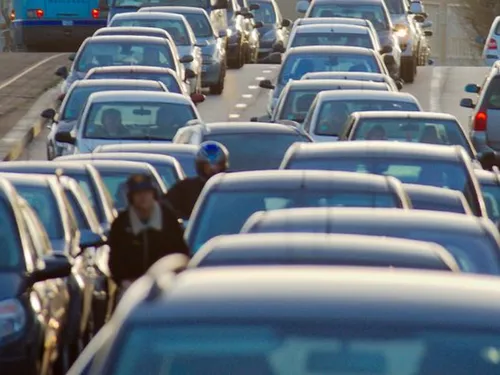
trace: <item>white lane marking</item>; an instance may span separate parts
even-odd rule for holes
[[[67,53],[62,53],[48,57],[26,69],[20,73],[6,81],[1,84],[0,85],[0,90],[4,89],[5,88],[24,76],[31,72],[42,65],[58,57],[60,57],[66,54]]]
[[[254,80],[260,81],[265,79],[265,77],[256,77],[256,79]]]
[[[433,71],[431,79],[431,85],[429,99],[429,107],[431,112],[441,112],[441,104],[440,106],[442,79],[443,81],[443,70],[437,66]]]
[[[250,99],[254,96],[251,94],[244,94],[243,93],[242,98],[246,99]]]
[[[235,108],[242,109],[246,108],[247,106],[247,104],[243,103],[239,103],[235,105]]]
[[[272,73],[272,71],[270,70],[263,70],[262,73],[267,74]]]
[[[240,114],[230,114],[229,117],[231,119],[236,119],[240,118]]]
[[[248,86],[248,89],[251,90],[255,90],[259,88],[260,87],[255,85],[252,85]]]

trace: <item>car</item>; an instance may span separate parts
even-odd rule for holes
[[[154,154],[170,156],[176,159],[180,164],[187,177],[193,177],[197,176],[195,165],[195,156],[198,151],[198,147],[194,145],[180,144],[170,144],[158,143],[154,144],[144,143],[135,143],[133,144],[125,144],[105,145],[99,146],[94,150],[93,154],[102,153],[115,153]]]
[[[492,349],[492,342],[498,341],[499,283],[495,277],[464,275],[460,273],[396,269],[392,270],[362,267],[323,267],[313,266],[291,267],[223,267],[186,270],[176,276],[160,263],[128,291],[119,313],[111,322],[104,348],[96,353],[91,370],[91,374],[126,375],[141,372],[155,375],[165,369],[171,374],[221,374],[244,375],[361,373],[352,369],[361,369],[368,374],[380,374],[386,367],[410,374],[456,373],[456,368],[484,375],[495,375],[499,365],[483,353]],[[139,351],[135,345],[139,340],[143,349]]]
[[[174,157],[166,155],[142,152],[94,152],[90,154],[75,154],[57,158],[58,161],[97,161],[101,160],[128,161],[146,163],[150,164],[157,172],[166,188],[168,189],[172,187],[179,181],[186,178],[185,173],[180,163]]]
[[[288,147],[297,142],[312,142],[311,138],[299,129],[289,125],[253,122],[222,122],[193,125],[179,130],[172,141],[177,144],[189,144],[198,146],[205,141],[214,141],[219,142],[226,146],[230,155],[230,171],[277,169]]]
[[[28,174],[56,175],[65,176],[75,179],[83,189],[97,216],[100,224],[105,233],[109,231],[111,224],[117,216],[117,212],[113,207],[113,202],[111,197],[105,186],[103,181],[99,173],[92,165],[80,163],[68,163],[62,164],[55,161],[39,161],[31,160],[29,161],[12,161],[0,163],[0,172],[4,172]]]
[[[267,79],[260,81],[259,86],[262,88],[271,90],[269,95],[268,112],[270,117],[277,103],[280,94],[286,84],[290,79],[299,80],[307,73],[321,71],[360,71],[389,74],[386,67],[377,52],[366,48],[358,47],[325,46],[292,47],[282,58],[280,54],[276,55],[270,55],[269,58],[277,57],[275,63],[282,63],[275,84]]]
[[[454,213],[419,210],[398,210],[382,208],[361,208],[297,208],[267,212],[263,211],[253,214],[242,227],[240,233],[317,233],[331,233],[369,235],[374,236],[403,238],[436,243],[447,249],[455,258],[462,272],[495,275],[500,271],[500,235],[496,227],[489,219]]]
[[[498,45],[500,42],[500,16],[496,16],[491,25],[487,37],[484,41],[484,45],[481,57],[483,59],[485,66],[493,66],[500,57],[498,50]]]
[[[202,191],[193,210],[186,231],[186,240],[189,247],[194,254],[205,242],[218,235],[238,233],[248,217],[259,210],[273,210],[289,207],[318,207],[327,206],[366,207],[387,207],[403,209],[412,209],[411,202],[405,192],[401,183],[394,178],[356,173],[315,171],[253,171],[223,174],[212,177]]]
[[[227,31],[221,31],[217,33],[211,23],[209,15],[204,9],[200,8],[180,6],[168,6],[164,7],[160,6],[146,7],[139,9],[139,13],[144,12],[166,12],[184,15],[191,27],[196,38],[197,43],[201,46],[202,60],[201,81],[202,87],[208,87],[211,94],[219,95],[223,93],[227,68],[226,63],[226,44]]]
[[[500,64],[495,63],[488,73],[482,85],[469,84],[464,88],[468,93],[478,93],[478,98],[474,101],[470,98],[465,98],[460,101],[460,107],[469,108],[472,110],[469,118],[470,137],[475,148],[480,155],[490,151],[500,151],[500,126],[497,124],[500,118],[500,104],[498,101],[500,90]]]
[[[84,108],[88,98],[93,93],[107,91],[133,91],[137,90],[146,91],[154,91],[167,92],[168,90],[163,83],[143,80],[104,79],[97,81],[89,81],[85,79],[75,82],[69,90],[58,110],[51,108],[46,109],[41,113],[41,117],[50,121],[46,144],[47,150],[47,159],[51,160],[59,156],[66,154],[70,154],[73,150],[71,144],[55,142],[55,134],[60,131],[72,131],[75,126],[82,109]]]
[[[357,141],[352,142],[320,143],[311,145],[297,144],[290,147],[284,158],[280,169],[297,169],[334,170],[392,175],[405,183],[442,187],[463,192],[475,216],[482,217],[488,216],[481,191],[470,159],[463,148],[459,146],[449,146],[382,141]]]
[[[402,55],[403,48],[397,35],[396,30],[393,25],[389,11],[384,0],[315,0],[310,3],[306,0],[302,0],[297,3],[297,11],[300,13],[305,13],[304,18],[345,18],[366,19],[372,23],[379,37],[380,45],[390,47],[394,52],[395,48],[397,52],[392,56],[394,65],[401,68],[399,72],[393,71],[392,74],[398,74],[394,78],[403,78],[406,82],[410,77],[406,76],[405,71],[407,66]]]
[[[413,208],[420,210],[439,211],[459,213],[469,215],[474,215],[463,193],[459,191],[436,187],[413,184],[404,184],[404,189],[409,196],[412,203]]]
[[[369,134],[374,134],[371,129],[381,130],[382,138],[386,140],[449,145],[457,145],[463,147],[472,160],[477,161],[477,153],[464,131],[462,126],[456,117],[450,114],[430,112],[382,111],[353,112],[347,120],[347,125],[344,129],[344,133],[341,135],[340,140],[370,140]]]
[[[258,28],[259,34],[259,45],[258,58],[261,59],[266,57],[271,53],[275,51],[277,47],[283,48],[287,45],[290,32],[289,28],[293,23],[288,19],[283,17],[279,4],[276,0],[251,0],[251,6],[255,7],[252,11],[255,21],[262,23],[262,27]]]
[[[90,262],[94,259],[86,250],[97,243],[100,233],[82,230],[77,226],[72,208],[65,199],[64,190],[55,176],[46,176],[34,174],[0,173],[1,178],[8,180],[34,213],[35,217],[27,228],[33,239],[32,244],[39,254],[49,252],[57,257],[71,259],[70,274],[50,289],[57,287],[57,291],[66,301],[63,306],[64,320],[55,317],[63,329],[62,334],[58,334],[58,340],[59,366],[63,369],[76,359],[82,347],[93,333],[93,328],[91,322],[93,318],[93,300],[87,296],[92,296],[95,290],[96,282],[96,270]]]
[[[389,91],[393,91],[397,92],[403,88],[403,84],[399,81],[394,81],[392,78],[385,74],[379,73],[348,72],[347,72],[316,72],[312,73],[307,73],[302,76],[301,81],[311,80],[326,79],[345,79],[351,81],[378,82],[387,84],[392,89]]]
[[[460,272],[460,269],[453,256],[443,247],[434,243],[394,238],[359,235],[329,234],[321,236],[307,233],[255,233],[218,236],[210,240],[194,255],[189,263],[188,268],[224,267],[231,266],[295,266],[299,265],[387,267]]]
[[[422,108],[418,100],[412,94],[397,92],[387,92],[368,90],[332,90],[330,91],[323,91],[318,94],[312,103],[301,126],[315,141],[324,142],[329,142],[337,140],[344,134],[348,119],[353,112],[368,111],[402,111],[421,112]]]
[[[115,208],[119,211],[126,209],[128,202],[125,186],[128,179],[132,174],[144,174],[151,177],[159,195],[166,194],[167,190],[163,181],[153,166],[148,163],[123,160],[100,160],[89,159],[85,160],[81,160],[81,162],[90,164],[97,169],[107,189],[113,198]],[[71,159],[58,158],[56,160],[64,165],[64,161],[77,162],[81,159],[69,158]]]
[[[47,235],[39,224],[36,215],[24,199],[19,196],[12,184],[5,178],[0,177],[0,209],[4,219],[0,235],[2,239],[2,255],[0,259],[0,271],[2,299],[0,303],[0,316],[5,325],[1,332],[0,363],[2,374],[9,375],[25,374],[30,375],[48,375],[54,369],[61,345],[62,327],[66,320],[68,298],[67,291],[62,280],[71,274],[71,265],[68,258],[54,255],[46,244],[38,244],[37,240],[42,239],[46,240]]]
[[[201,71],[202,63],[201,48],[202,44],[198,43],[191,27],[185,17],[179,14],[156,12],[136,12],[134,13],[128,13],[118,14],[113,17],[108,24],[108,27],[126,26],[131,27],[135,26],[154,27],[162,29],[168,32],[174,41],[182,62],[185,69],[194,72],[194,77],[189,78],[192,93],[201,93]],[[149,65],[147,64],[137,64],[140,65]]]
[[[173,45],[175,45],[175,42],[171,35],[166,31],[162,29],[155,27],[128,26],[119,27],[118,26],[116,27],[105,27],[101,28],[94,32],[93,36],[108,36],[121,35],[142,36],[157,37],[166,39]]]
[[[180,79],[187,80],[192,79],[196,76],[194,71],[184,69],[182,64],[192,60],[192,56],[186,56],[179,59],[176,46],[169,43],[167,39],[153,37],[121,35],[115,35],[113,36],[96,36],[87,38],[80,47],[76,55],[70,55],[69,57],[73,62],[70,71],[64,66],[57,69],[56,75],[64,79],[61,89],[62,97],[66,94],[72,84],[76,81],[84,78],[90,69],[105,66],[127,66],[134,65],[153,66],[166,68],[170,68],[176,72]],[[191,87],[190,92],[196,91]]]
[[[488,215],[490,219],[498,225],[500,224],[500,174],[498,170],[489,171],[478,169],[477,168],[474,172],[479,183],[484,199]]]
[[[68,143],[74,146],[74,153],[91,153],[97,145],[143,141],[156,142],[162,142],[171,141],[178,130],[192,120],[200,120],[200,116],[192,101],[182,94],[168,93],[158,93],[142,91],[129,92],[121,91],[108,91],[91,94],[79,118],[74,131],[59,131],[55,137],[56,141],[63,143]]]
[[[275,122],[282,120],[291,120],[299,124],[303,122],[312,104],[318,93],[322,91],[341,90],[364,90],[387,91],[391,91],[390,86],[385,83],[344,80],[327,79],[323,80],[290,80],[286,85],[281,93],[270,121]],[[257,121],[257,118],[252,118],[253,121]]]

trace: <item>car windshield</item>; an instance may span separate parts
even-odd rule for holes
[[[251,11],[254,16],[255,21],[259,22],[259,21],[265,24],[274,24],[277,22],[277,18],[275,10],[272,2],[251,2],[259,5],[259,9],[253,10]]]
[[[279,114],[279,119],[285,119],[295,121],[300,123],[303,122],[310,107],[316,97],[317,93],[325,89],[324,87],[320,88],[310,89],[297,90],[291,89],[288,91],[281,110]]]
[[[127,180],[130,176],[132,172],[122,171],[124,172],[119,172],[107,171],[99,170],[104,183],[110,194],[113,200],[115,206],[119,211],[127,207],[128,202],[127,202],[125,185]]]
[[[304,207],[374,207],[397,208],[400,203],[398,197],[390,192],[360,191],[334,190],[333,188],[328,190],[309,189],[291,190],[268,189],[268,191],[230,191],[212,192],[202,206],[198,221],[193,228],[194,232],[193,241],[189,244],[192,250],[196,251],[208,240],[218,235],[239,233],[243,225],[252,214],[258,211],[270,211],[278,209]]]
[[[304,53],[297,53],[289,56],[282,65],[280,75],[278,79],[278,83],[284,85],[290,80],[300,80],[306,73],[326,71],[361,72],[366,72],[381,73],[381,69],[376,59],[373,55],[355,54],[346,54]]]
[[[183,93],[179,84],[176,78],[169,74],[159,73],[145,73],[135,72],[129,71],[131,72],[98,72],[94,73],[87,78],[92,80],[99,79],[120,79],[143,80],[149,80],[162,82],[167,88],[169,92],[176,93]],[[153,91],[160,91],[158,88]],[[98,90],[101,91],[106,91],[104,90]]]
[[[18,269],[23,261],[22,256],[23,252],[19,235],[16,219],[9,202],[7,202],[5,198],[1,197],[0,200],[0,213],[3,219],[0,228],[0,242],[3,250],[0,253],[0,270],[11,270]]]
[[[184,126],[187,122],[196,118],[196,114],[189,104],[156,102],[131,102],[118,102],[96,103],[91,106],[89,113],[86,119],[83,131],[84,138],[97,139],[147,140],[172,140],[178,129]]]
[[[156,87],[146,86],[148,87],[132,86],[129,87],[121,85],[116,86],[108,85],[107,86],[87,87],[75,87],[71,92],[68,98],[61,115],[61,120],[66,121],[73,121],[77,120],[90,95],[97,92],[112,91],[135,91],[139,90],[144,91],[161,91],[160,87]]]
[[[83,50],[79,55],[75,63],[76,71],[81,72],[87,72],[93,68],[107,66],[124,66],[137,65],[161,67],[176,69],[176,65],[171,51],[167,44],[155,44],[128,42],[125,41],[120,43],[114,42],[94,42],[86,43]]]
[[[385,0],[385,3],[387,7],[390,14],[393,14],[398,15],[405,14],[406,12],[404,4],[405,0]]]
[[[336,136],[340,135],[349,116],[352,112],[375,111],[420,111],[419,107],[416,103],[407,101],[401,101],[396,99],[384,100],[375,99],[352,99],[330,100],[326,99],[321,102],[314,132],[317,135]]]
[[[323,18],[338,17],[349,18],[366,19],[372,22],[374,28],[378,31],[389,30],[389,21],[382,5],[383,4],[359,4],[355,2],[338,4],[326,2],[316,3],[312,7],[309,17],[314,18]]]
[[[299,134],[279,134],[266,132],[264,133],[215,134],[206,136],[204,140],[210,140],[220,142],[226,146],[230,155],[230,171],[236,171],[261,170],[277,169],[281,162],[287,149],[295,142],[310,142],[307,138]]]
[[[177,183],[179,179],[177,178],[179,177],[176,171],[173,166],[160,164],[156,164],[153,162],[149,162],[156,170],[167,188],[167,189],[170,188]]]
[[[94,188],[94,186],[88,174],[86,173],[75,173],[68,176],[76,180],[90,202],[92,206],[92,208],[96,214],[100,222],[104,222],[106,219],[105,214],[101,206],[98,202],[100,198]]]
[[[372,119],[368,118],[364,119],[362,118],[356,124],[350,137],[351,140],[388,140],[447,145],[457,145],[461,146],[468,152],[469,156],[474,157],[474,154],[466,138],[460,125],[457,121],[451,120],[408,118],[382,118]]]
[[[481,188],[485,202],[489,218],[493,221],[498,222],[500,221],[500,186],[496,184],[495,185],[482,183]]]
[[[374,49],[373,41],[369,34],[333,32],[320,32],[312,33],[308,32],[302,33],[298,32],[293,39],[291,47],[322,45],[345,46],[365,47],[364,48]]]
[[[119,19],[111,20],[110,27],[149,27],[162,29],[168,32],[174,41],[176,45],[181,45],[183,46],[190,45],[190,38],[188,30],[184,22],[179,19],[156,19],[152,18],[150,19]],[[140,66],[145,64],[136,64]]]
[[[90,230],[92,229],[89,221],[81,204],[76,197],[73,191],[70,189],[65,188],[64,191],[66,197],[70,205],[77,223],[77,225],[80,230]]]
[[[316,374],[343,375],[347,374],[398,375],[470,374],[497,375],[498,371],[497,350],[500,345],[500,336],[498,332],[462,327],[448,329],[444,326],[388,322],[386,318],[363,320],[347,317],[338,322],[331,318],[320,319],[302,318],[273,319],[269,318],[237,319],[193,319],[182,322],[165,319],[160,323],[135,323],[124,332],[124,337],[113,349],[114,357],[109,359],[111,366],[108,375],[164,374],[175,375],[198,374],[265,375],[291,375]]]
[[[450,212],[462,214],[466,214],[465,208],[458,200],[454,200],[453,202],[449,200],[445,202],[435,200],[419,198],[415,198],[411,197],[412,205],[414,209],[422,210],[435,211]]]
[[[204,14],[196,13],[186,13],[182,15],[187,19],[187,20],[197,38],[205,38],[214,36],[214,32],[210,23],[210,21]]]
[[[133,6],[139,7],[162,6],[183,6],[198,7],[206,9],[209,9],[210,5],[210,0],[113,0],[114,7]]]
[[[54,195],[50,187],[48,186],[34,186],[18,184],[15,184],[15,187],[18,192],[30,205],[35,211],[47,232],[49,239],[53,240],[62,239],[64,236],[64,232],[62,220],[58,205]]]

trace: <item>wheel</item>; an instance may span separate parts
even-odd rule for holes
[[[416,58],[415,56],[412,58],[403,60],[401,66],[401,77],[405,83],[412,83],[414,82],[414,78],[416,74],[417,64]]]
[[[245,61],[244,48],[244,44],[240,43],[240,45],[238,49],[238,54],[235,60],[228,59],[228,65],[230,68],[239,69],[243,66]]]
[[[225,68],[222,68],[221,71],[218,83],[209,87],[210,93],[213,95],[221,95],[224,89],[225,79]]]
[[[47,160],[49,160],[49,161],[54,159],[54,153],[53,149],[49,144],[47,147]]]

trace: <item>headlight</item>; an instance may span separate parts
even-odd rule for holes
[[[275,30],[270,30],[261,37],[261,40],[264,41],[274,41],[276,39],[276,35],[274,31]]]
[[[0,302],[0,340],[22,331],[26,324],[26,314],[25,310],[21,304],[17,299],[9,299]]]
[[[395,30],[395,35],[399,38],[406,38],[408,35],[408,27],[405,25],[396,25]]]

